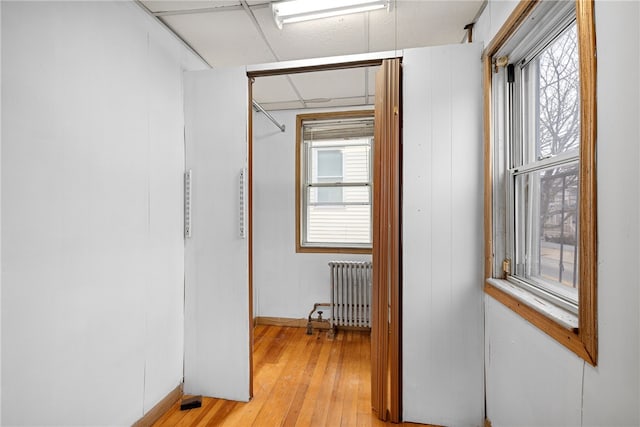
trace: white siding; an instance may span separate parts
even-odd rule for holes
[[[311,242],[343,243],[370,243],[370,227],[371,209],[370,205],[350,205],[342,207],[322,206],[309,206],[308,240]]]

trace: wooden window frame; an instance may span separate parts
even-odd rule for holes
[[[295,168],[295,189],[296,193],[295,200],[296,219],[295,224],[296,229],[295,236],[297,253],[333,253],[356,254],[372,254],[372,248],[331,245],[321,246],[302,246],[302,209],[303,205],[301,197],[303,181],[301,175],[302,168],[301,161],[302,146],[303,142],[302,133],[302,129],[303,123],[315,120],[327,120],[345,118],[361,118],[374,117],[374,110],[354,110],[352,111],[324,112],[318,113],[299,114],[296,118],[296,146],[295,155],[296,159]]]
[[[485,282],[485,292],[521,316],[593,366],[597,365],[598,342],[597,333],[597,238],[596,123],[597,119],[596,98],[596,48],[593,0],[576,0],[576,17],[579,49],[581,138],[580,144],[579,199],[579,294],[578,329],[569,329],[554,319],[529,306],[513,295],[489,283]],[[498,279],[502,277],[502,272],[494,271],[493,186],[493,133],[492,78],[495,61],[494,57],[538,5],[541,0],[521,0],[507,20],[483,53],[484,106],[484,189],[485,277]]]

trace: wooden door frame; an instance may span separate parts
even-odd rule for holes
[[[388,230],[382,234],[389,249],[383,254],[379,250],[377,258],[374,243],[374,276],[376,270],[382,270],[389,279],[389,292],[377,292],[382,299],[373,305],[377,312],[373,320],[377,319],[387,323],[391,318],[392,326],[389,330],[378,325],[376,338],[372,328],[372,408],[381,420],[390,420],[398,423],[401,419],[402,388],[401,377],[401,338],[402,334],[401,315],[401,247],[400,243],[401,229],[401,159],[400,132],[401,114],[399,65],[402,57],[402,51],[387,52],[275,63],[247,67],[248,86],[248,142],[247,157],[248,179],[247,191],[248,201],[248,255],[250,347],[249,374],[250,398],[253,397],[253,265],[253,133],[252,86],[255,78],[260,77],[321,71],[381,66],[385,63],[392,63],[398,67],[393,81],[387,81],[387,89],[395,104],[389,109],[384,109],[387,116],[386,122],[394,125],[385,127],[388,136],[395,132],[395,143],[385,147],[385,155],[379,159],[381,152],[374,148],[374,166],[377,160],[379,170],[381,164],[391,159],[395,166],[379,177],[382,181],[378,181],[389,190],[378,193],[374,190],[374,214],[380,216],[384,206],[387,212],[382,217],[390,221]],[[391,268],[380,268],[375,259],[381,264],[380,255]],[[375,200],[375,194],[381,194],[383,199]],[[377,374],[374,370],[374,359],[378,365]],[[374,242],[376,242],[376,231],[374,230]],[[385,309],[390,302],[390,310]]]

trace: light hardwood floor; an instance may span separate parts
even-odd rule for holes
[[[368,333],[356,331],[339,331],[334,340],[328,340],[326,331],[316,332],[312,336],[306,335],[304,328],[257,325],[254,332],[254,398],[248,403],[244,403],[208,398],[203,398],[202,407],[180,412],[178,402],[153,425],[159,427],[232,426],[236,427],[253,426],[273,427],[278,426],[325,426],[329,427],[374,426],[420,426],[412,423],[396,424],[380,422],[370,411],[370,338]]]

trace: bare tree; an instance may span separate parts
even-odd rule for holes
[[[580,136],[580,108],[579,97],[580,91],[577,37],[575,25],[552,43],[537,59],[538,73],[538,120],[536,144],[536,157],[541,159],[579,148]],[[541,222],[543,233],[547,233],[547,238],[575,245],[575,231],[577,223],[578,166],[574,165],[550,169],[541,172]],[[555,224],[559,226],[558,230],[553,230]]]

